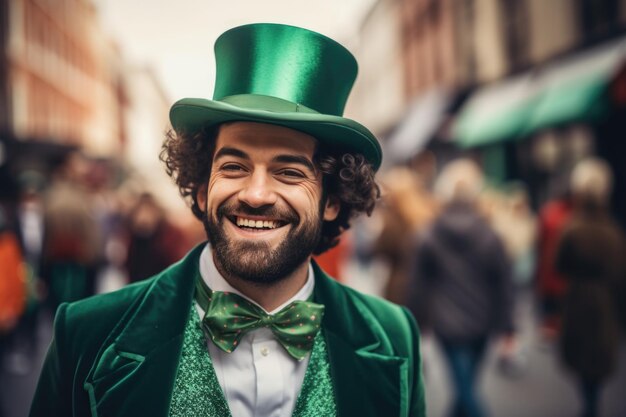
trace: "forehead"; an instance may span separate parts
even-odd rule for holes
[[[224,147],[231,147],[243,150],[250,155],[274,153],[306,155],[312,158],[317,146],[317,140],[312,136],[302,132],[289,128],[281,126],[263,123],[249,122],[234,122],[223,124],[219,129],[216,142],[216,151]]]

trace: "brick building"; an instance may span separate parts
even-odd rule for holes
[[[103,32],[98,23],[96,10],[90,0],[11,0],[2,2],[7,23],[6,30],[4,24],[5,45],[3,58],[5,62],[4,99],[9,109],[9,118],[3,123],[11,135],[21,140],[39,140],[56,143],[76,145],[97,156],[113,155],[119,151],[124,143],[119,110],[120,95],[118,65],[121,56],[115,46]]]

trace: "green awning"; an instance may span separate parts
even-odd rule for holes
[[[575,121],[584,122],[593,122],[605,115],[608,108],[608,100],[605,96],[609,79],[605,77],[592,76],[583,78],[579,80],[550,89],[543,94],[527,123],[523,133],[527,135],[544,128],[561,125]]]
[[[593,122],[599,120],[609,109],[609,102],[606,93],[609,83],[626,58],[626,37],[625,37],[557,62],[540,69],[484,87],[472,95],[461,110],[453,128],[454,137],[461,147],[476,147],[527,136],[539,130],[574,122]]]
[[[470,97],[461,110],[453,127],[453,136],[461,147],[472,147],[486,145],[504,140],[515,139],[523,132],[535,106],[537,105],[539,98],[532,74],[526,74],[484,87],[476,92]]]
[[[616,40],[548,66],[542,71],[537,80],[541,87],[542,92],[540,101],[529,120],[524,133],[529,134],[542,129],[573,122],[593,122],[599,120],[609,109],[609,102],[606,94],[608,86],[626,57],[626,38]]]

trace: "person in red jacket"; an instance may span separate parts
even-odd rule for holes
[[[17,238],[7,227],[4,214],[0,206],[0,363],[3,362],[4,356],[10,336],[18,322],[25,308],[26,292],[25,272],[24,263]]]
[[[541,327],[542,334],[546,339],[551,340],[555,338],[560,328],[561,312],[561,301],[566,289],[567,283],[564,277],[555,267],[556,255],[561,235],[572,215],[573,207],[570,196],[567,194],[562,197],[547,202],[539,212],[539,222],[536,279],[538,295],[541,307],[542,322]]]

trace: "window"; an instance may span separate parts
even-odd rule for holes
[[[502,3],[503,30],[505,38],[505,43],[507,58],[509,62],[509,68],[511,72],[515,72],[525,67],[528,63],[528,36],[527,32],[528,24],[528,13],[526,7],[526,2],[522,0],[504,0]]]
[[[611,34],[619,29],[619,0],[578,0],[579,5],[578,9],[579,15],[579,20],[581,31],[585,39],[589,40]]]

